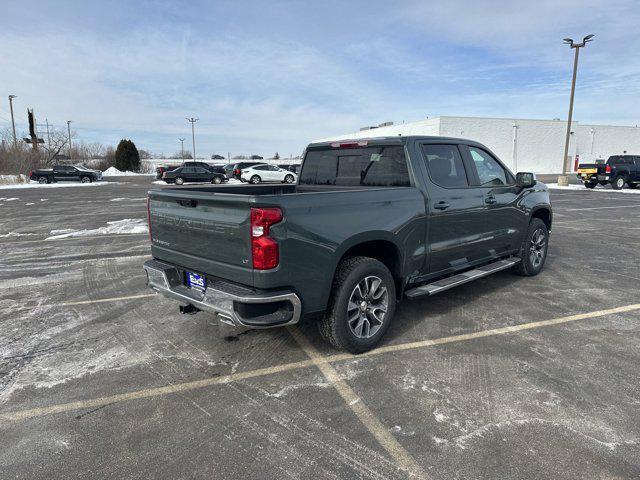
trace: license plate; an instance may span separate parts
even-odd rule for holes
[[[191,272],[186,272],[187,282],[187,286],[190,288],[199,290],[204,291],[206,288],[206,280],[204,276]]]

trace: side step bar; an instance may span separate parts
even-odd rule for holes
[[[419,286],[411,289],[405,292],[405,296],[410,299],[425,296],[433,295],[455,287],[489,275],[496,272],[510,268],[520,262],[520,258],[516,257],[500,260],[469,271],[464,272],[429,284]]]

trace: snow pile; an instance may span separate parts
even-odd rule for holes
[[[103,177],[120,176],[146,176],[155,175],[155,173],[140,173],[136,172],[128,171],[123,172],[119,170],[112,166],[103,172]]]
[[[640,188],[630,189],[626,187],[621,190],[613,190],[611,187],[598,185],[593,189],[588,189],[583,185],[571,184],[567,186],[560,186],[555,183],[547,184],[550,189],[559,190],[568,190],[590,192],[596,192],[614,194],[640,194]]]
[[[17,197],[0,197],[0,202],[7,202],[19,200],[19,198]]]
[[[74,230],[70,229],[54,230],[50,231],[51,235],[44,240],[52,240],[64,238],[102,235],[113,234],[143,234],[148,232],[148,227],[146,221],[143,219],[125,219],[121,220],[108,222],[106,227],[100,227],[96,229],[82,230]]]
[[[0,175],[0,185],[11,185],[28,183],[29,181],[25,174],[21,174],[19,175]]]

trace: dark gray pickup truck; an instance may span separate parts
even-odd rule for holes
[[[144,264],[150,288],[182,303],[182,312],[207,311],[217,313],[220,321],[237,327],[262,328],[295,324],[303,317],[318,318],[321,334],[335,346],[356,353],[371,349],[382,337],[393,320],[397,300],[431,295],[510,267],[522,275],[536,275],[544,267],[552,221],[548,189],[530,173],[512,174],[487,148],[477,142],[451,138],[410,136],[311,144],[307,147],[297,185],[228,185],[154,189],[148,193],[148,210],[153,259]]]

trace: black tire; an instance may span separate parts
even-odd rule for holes
[[[287,184],[293,183],[294,179],[293,175],[287,174],[284,179],[284,183],[289,183]]]
[[[615,190],[621,190],[626,182],[625,176],[619,175],[617,176],[616,176],[612,183],[612,188]]]
[[[257,175],[253,175],[250,179],[250,183],[254,184],[258,184],[261,183],[261,177]]]
[[[323,318],[319,323],[319,329],[322,336],[336,348],[353,353],[360,353],[370,350],[381,340],[392,321],[395,313],[396,297],[394,278],[388,268],[378,260],[368,257],[358,256],[348,258],[342,261],[338,267],[334,279],[328,308]],[[357,303],[349,301],[356,296],[357,287],[363,304],[362,307],[349,310],[349,306]],[[375,315],[375,311],[381,311],[383,304],[386,309],[382,314]],[[349,316],[349,311],[353,319],[350,327]],[[357,336],[358,324],[362,336]],[[362,296],[365,290],[372,293]],[[359,288],[364,284],[366,288]]]
[[[216,184],[220,184],[222,183],[222,179],[220,177],[216,176],[212,179],[211,183]]]
[[[49,179],[47,177],[41,176],[42,177],[38,177],[38,183],[42,184],[46,184],[50,183]]]
[[[514,271],[518,274],[524,276],[536,276],[543,268],[547,258],[549,234],[546,224],[540,218],[532,218],[519,253],[521,262],[514,267]],[[540,231],[544,236],[544,244],[541,249],[536,246],[535,249],[540,252],[539,256],[532,253],[533,245],[539,245],[535,235]],[[535,263],[535,257],[539,257],[539,263]]]
[[[80,180],[82,184],[83,183],[92,183],[92,178],[88,176],[82,176]]]
[[[636,188],[640,187],[640,184],[636,183],[628,183],[628,187],[631,189],[638,189]]]
[[[181,177],[176,177],[174,181],[174,182],[176,185],[180,185],[184,184],[184,179]]]
[[[589,189],[594,189],[598,183],[586,182],[585,181],[584,186]]]

